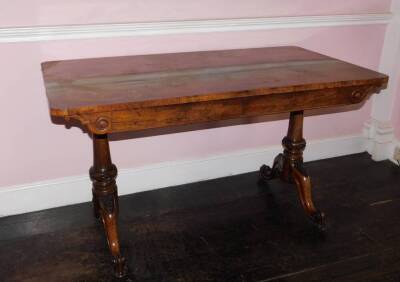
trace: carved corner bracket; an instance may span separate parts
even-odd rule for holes
[[[110,132],[112,128],[112,124],[111,113],[107,112],[108,113],[92,114],[74,114],[69,116],[64,119],[67,121],[72,120],[76,120],[90,132],[94,134],[105,134],[110,133]]]
[[[382,87],[374,85],[370,85],[363,88],[359,88],[355,90],[352,91],[350,98],[351,102],[355,104],[360,103],[366,99],[371,95],[375,93],[379,93],[382,89]]]

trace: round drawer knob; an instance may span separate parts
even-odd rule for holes
[[[357,90],[353,92],[351,96],[351,101],[354,103],[358,103],[362,101],[364,99],[365,93],[362,92],[358,90]]]
[[[99,117],[96,121],[96,126],[98,130],[105,130],[109,128],[110,124],[109,120],[107,118],[103,117]]]

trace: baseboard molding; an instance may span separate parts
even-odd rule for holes
[[[388,24],[392,17],[391,13],[382,13],[380,14],[363,14],[341,15],[305,16],[275,17],[204,20],[173,21],[163,22],[129,23],[116,23],[81,25],[43,26],[16,27],[0,28],[0,43],[27,42],[58,40],[101,38],[128,37],[134,36],[155,35],[182,34],[212,32],[243,31],[295,28],[324,27],[361,25],[376,24]]]
[[[128,169],[120,170],[117,180],[120,195],[128,194],[165,187],[245,173],[257,170],[263,163],[271,164],[275,156],[282,151],[281,146],[273,146],[264,148],[249,150],[194,160],[162,163],[141,168]],[[7,216],[85,202],[91,201],[91,184],[88,176],[77,176],[17,186],[0,188],[0,216]],[[365,138],[360,135],[313,141],[309,142],[304,155],[305,161],[309,161],[334,157],[362,152],[366,150]]]
[[[390,149],[389,149],[391,153],[388,159],[390,160],[397,165],[399,165],[399,162],[398,161],[394,159],[394,154],[396,147],[400,147],[400,140],[393,139],[395,140],[393,141]]]
[[[366,149],[369,154],[371,154],[372,159],[376,161],[380,161],[388,159],[393,159],[393,155],[396,142],[394,135],[394,128],[390,121],[380,121],[373,119],[371,119],[364,124],[363,134],[366,139]]]

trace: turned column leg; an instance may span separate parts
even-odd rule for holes
[[[92,199],[93,209],[93,213],[95,217],[95,218],[99,220],[100,219],[100,215],[99,210],[100,210],[98,201],[97,197],[93,188],[92,189]]]
[[[272,168],[264,165],[260,168],[260,181],[266,181],[278,177],[285,182],[294,183],[297,187],[301,204],[306,213],[317,227],[322,230],[325,230],[326,226],[325,225],[324,215],[320,210],[316,209],[312,199],[311,188],[311,180],[303,166],[303,152],[306,146],[306,142],[303,136],[303,123],[304,115],[303,111],[291,112],[290,117],[289,126],[287,136],[283,138],[282,143],[284,150],[283,154],[279,154],[274,160],[274,164]]]
[[[118,215],[118,199],[116,182],[117,170],[116,166],[111,161],[108,139],[107,135],[93,135],[93,141],[94,163],[90,170],[90,175],[93,185],[93,204],[95,216],[101,219],[103,223],[108,244],[111,253],[114,266],[114,272],[116,276],[120,278],[126,274],[125,260],[121,255],[119,242],[117,221]]]

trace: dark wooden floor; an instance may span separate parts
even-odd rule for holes
[[[305,164],[313,178],[315,203],[328,215],[329,232],[325,237],[320,237],[305,218],[299,205],[295,188],[272,180],[268,187],[256,186],[257,173],[252,173],[131,195],[120,198],[121,219],[120,226],[123,249],[129,260],[130,276],[123,281],[337,281],[400,281],[400,168],[389,162],[373,162],[366,153]],[[101,227],[93,218],[90,204],[78,205],[0,219],[0,281],[112,281],[109,259]]]

